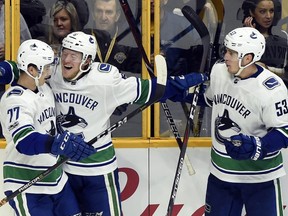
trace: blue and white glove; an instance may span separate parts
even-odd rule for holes
[[[208,80],[208,77],[202,73],[188,73],[190,74],[179,76],[173,76],[169,77],[167,81],[165,93],[163,97],[162,97],[160,101],[163,102],[169,99],[174,102],[181,102],[185,101],[186,97],[189,93],[189,88],[200,84],[203,83]]]
[[[58,134],[55,138],[53,143],[52,144],[51,153],[57,155],[61,155],[65,156],[69,158],[73,161],[79,161],[95,153],[96,153],[96,149],[93,148],[93,146],[89,145],[81,138],[67,131],[66,131],[62,134]]]
[[[224,143],[227,152],[230,157],[237,160],[246,160],[250,159],[255,160],[263,159],[266,155],[267,154],[262,145],[262,139],[258,137],[254,136],[248,136],[241,133],[239,135],[235,135],[230,137],[230,140],[225,140]]]

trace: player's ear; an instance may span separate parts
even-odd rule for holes
[[[243,58],[244,61],[241,63],[245,63],[243,64],[246,65],[250,63],[252,60],[253,62],[254,54],[252,53],[248,53],[250,54],[246,54]]]
[[[34,78],[36,76],[38,72],[37,73],[37,68],[33,65],[29,64],[31,65],[28,65],[27,70],[27,72],[33,76]]]
[[[92,60],[91,56],[89,56],[82,65],[83,68],[82,69],[84,68],[84,70],[88,68],[88,66],[92,64],[93,60]]]
[[[90,64],[93,62],[92,56],[89,56],[85,62],[85,63]]]

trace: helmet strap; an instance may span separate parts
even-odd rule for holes
[[[74,81],[78,79],[82,74],[90,70],[91,66],[91,63],[89,63],[89,67],[88,65],[87,69],[83,70],[82,68],[87,59],[87,58],[83,60],[82,61],[79,67],[79,71],[77,75],[72,79],[69,81]]]
[[[253,64],[255,62],[253,61],[252,61],[248,64],[244,66],[242,66],[241,62],[242,64],[242,59],[244,58],[240,58],[239,61],[239,68],[240,68],[236,74],[234,75],[238,77],[239,77],[242,71],[247,67]]]
[[[36,87],[38,88],[39,86],[39,80],[42,75],[43,69],[42,67],[42,70],[38,70],[38,73],[36,77],[34,77]]]
[[[39,77],[38,76],[34,78],[36,87],[39,87]]]

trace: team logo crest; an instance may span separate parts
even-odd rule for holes
[[[257,39],[257,34],[254,32],[252,32],[250,36],[252,39]]]
[[[264,86],[269,90],[271,90],[275,88],[281,84],[273,77],[269,77],[271,78],[266,79],[263,83]]]
[[[22,89],[14,88],[16,89],[12,89],[9,93],[8,91],[7,96],[8,98],[9,96],[14,95],[15,96],[16,95],[20,96],[24,93],[23,89]]]
[[[30,44],[30,48],[32,51],[36,51],[38,47],[35,43],[31,45]]]
[[[50,136],[55,136],[56,134],[56,128],[54,122],[55,121],[50,121],[50,125],[51,125],[49,130],[46,130],[46,133],[52,135]]]
[[[98,70],[101,72],[107,73],[111,71],[112,67],[110,64],[105,63],[101,63],[100,65],[99,63]]]
[[[215,137],[219,143],[224,143],[224,140],[229,139],[232,134],[236,133],[238,134],[241,130],[241,129],[237,123],[232,120],[229,116],[229,114],[228,110],[225,109],[223,114],[222,116],[218,116],[215,121]]]
[[[60,113],[62,114],[58,115],[56,120],[57,122],[57,130],[58,128],[59,132],[63,132],[65,130],[62,128],[69,128],[71,127],[78,126],[82,128],[84,128],[88,125],[87,121],[83,118],[77,115],[75,111],[74,107],[70,106],[67,114]],[[76,134],[84,138],[83,134],[82,133],[80,134]]]

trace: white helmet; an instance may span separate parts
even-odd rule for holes
[[[39,85],[38,81],[42,74],[45,65],[48,65],[54,62],[54,53],[51,47],[47,44],[46,43],[36,39],[30,39],[23,42],[18,49],[17,58],[17,60],[18,68],[24,71],[31,77],[35,80],[35,83],[37,87]],[[28,67],[31,63],[32,64],[36,66],[38,70],[38,75],[37,77],[33,77],[29,72],[28,74]]]
[[[266,42],[264,37],[257,29],[250,27],[241,27],[233,30],[227,34],[224,40],[224,46],[234,51],[238,52],[239,63],[239,67],[242,68],[246,67],[250,65],[255,62],[260,60],[265,50],[265,46]],[[250,64],[243,67],[241,67],[241,61],[244,56],[249,53],[253,53],[254,57],[251,63]]]
[[[54,53],[51,47],[47,44],[46,43],[36,39],[30,39],[23,42],[18,49],[17,60],[18,66],[19,68],[27,73],[27,71],[29,64],[33,64],[37,67],[38,71],[40,77],[44,68],[44,66],[53,63],[54,59]]]
[[[95,37],[93,35],[85,34],[84,32],[78,31],[77,32],[73,32],[69,34],[63,39],[62,43],[62,47],[65,48],[79,52],[83,54],[82,61],[85,61],[90,55],[92,58],[92,60],[94,60],[96,56],[97,49],[97,45]]]

